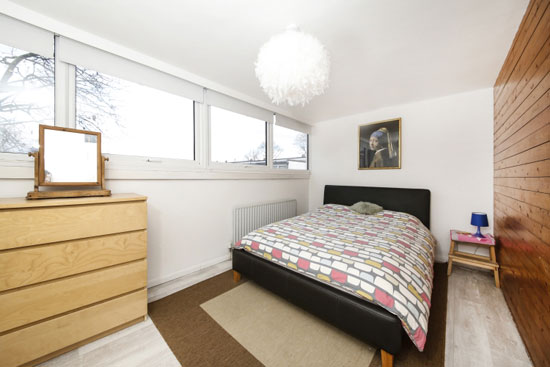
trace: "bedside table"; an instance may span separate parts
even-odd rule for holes
[[[495,240],[493,236],[487,233],[484,238],[478,238],[467,232],[455,230],[451,230],[450,235],[451,239],[448,266],[448,275],[451,275],[453,262],[465,264],[480,268],[492,270],[494,274],[496,287],[500,288],[499,276],[498,272],[499,266],[496,260],[495,249]],[[458,247],[456,245],[459,243],[463,243],[474,244],[480,246],[489,247],[490,255],[489,257],[473,254],[458,251]]]

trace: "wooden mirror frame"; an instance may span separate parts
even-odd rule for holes
[[[45,125],[39,125],[39,186],[98,186],[102,184],[103,180],[101,148],[101,133],[91,131]],[[45,138],[45,130],[49,130],[62,131],[90,135],[95,135],[97,139],[97,181],[93,182],[49,182],[45,181]]]
[[[39,127],[39,150],[36,152],[31,152],[27,154],[35,158],[34,171],[34,191],[28,192],[27,199],[36,199],[55,198],[74,197],[111,196],[111,191],[105,189],[105,162],[110,159],[101,155],[101,133],[91,131],[45,125],[40,124]],[[44,157],[45,145],[44,132],[46,129],[93,135],[97,136],[97,182],[45,182],[45,164]],[[70,190],[39,191],[39,186],[73,187],[78,186],[101,186],[101,189]]]

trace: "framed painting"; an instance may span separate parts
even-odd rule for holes
[[[392,119],[365,124],[359,126],[359,159],[358,170],[384,169],[401,169],[401,118]]]

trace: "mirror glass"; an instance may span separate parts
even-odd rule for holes
[[[98,140],[96,134],[91,134],[58,130],[44,129],[44,175],[42,184],[46,185],[58,183],[99,183],[98,172]]]

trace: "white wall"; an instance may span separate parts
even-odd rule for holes
[[[391,107],[319,123],[314,126],[310,141],[311,150],[310,209],[322,206],[323,190],[325,184],[417,188],[425,188],[431,190],[431,230],[437,240],[436,261],[446,261],[449,249],[449,229],[474,230],[469,222],[472,211],[482,211],[488,213],[490,224],[493,219],[493,100],[492,88],[481,90]],[[358,170],[358,125],[398,117],[402,117],[402,168],[389,170]]]
[[[229,259],[228,245],[232,240],[232,212],[235,207],[262,202],[289,199],[298,199],[298,214],[308,211],[308,179],[282,179],[280,180],[107,180],[106,187],[116,193],[125,193],[132,192],[148,196],[148,273],[149,287],[198,270],[207,266]],[[33,180],[0,180],[0,197],[21,197],[33,189]]]

